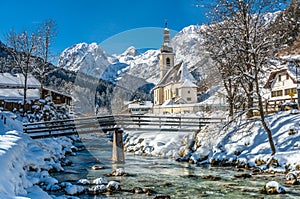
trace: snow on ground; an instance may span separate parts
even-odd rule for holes
[[[300,170],[300,113],[285,111],[272,114],[267,117],[267,121],[272,130],[277,152],[274,156],[270,156],[271,152],[269,145],[267,136],[259,120],[254,118],[250,120],[240,119],[236,120],[228,125],[224,129],[224,124],[216,124],[205,127],[199,132],[181,132],[180,130],[169,132],[165,132],[133,131],[127,132],[125,146],[126,150],[138,154],[143,154],[164,157],[171,157],[180,160],[194,163],[235,164],[246,165],[258,167],[264,170],[282,171],[291,170]],[[6,112],[0,112],[0,168],[1,172],[0,185],[0,198],[51,198],[44,190],[53,190],[58,187],[56,179],[52,178],[49,174],[50,170],[64,171],[59,161],[64,158],[66,153],[71,153],[74,148],[72,144],[72,139],[67,137],[36,140],[32,140],[29,136],[22,133],[22,124],[14,113]],[[222,112],[215,112],[211,113],[198,113],[204,117],[210,116],[215,117],[225,116],[226,114]],[[75,187],[71,187],[69,191],[73,193]],[[35,185],[42,185],[42,189],[41,187]]]
[[[177,131],[173,132],[156,132],[144,131],[146,132],[138,131],[134,131],[130,132],[126,142],[125,147],[129,152],[133,152],[136,154],[146,154],[155,156],[166,157],[175,157],[178,151],[182,144],[182,139],[183,141],[185,137],[188,137],[188,133],[184,132]]]
[[[248,164],[251,166],[258,166],[262,169],[266,169],[278,171],[285,171],[286,167],[293,170],[300,166],[300,124],[300,114],[293,114],[289,111],[282,111],[284,112],[275,113],[268,116],[267,120],[273,134],[273,138],[277,152],[274,156],[270,156],[271,152],[267,136],[259,120],[247,121],[243,121],[239,124],[233,124],[227,132],[229,132],[218,143],[212,156],[209,161],[217,161],[238,162]]]
[[[300,169],[300,114],[293,114],[288,111],[273,114],[268,116],[267,120],[272,130],[273,136],[277,151],[277,153],[272,157],[267,135],[258,119],[247,120],[241,119],[232,123],[224,128],[224,124],[212,125],[206,127],[197,134],[194,132],[180,132],[180,130],[173,132],[149,132],[135,131],[127,132],[128,136],[125,142],[125,147],[128,152],[133,152],[136,154],[150,155],[176,158],[183,161],[189,161],[195,163],[232,164],[233,165],[240,164],[258,167],[265,170],[283,171],[287,168],[293,170]]]
[[[60,160],[65,157],[65,152],[72,152],[72,144],[73,140],[67,137],[59,138],[37,140],[33,140],[27,135],[22,133],[22,122],[18,120],[17,116],[10,112],[0,112],[0,118],[0,169],[1,173],[0,182],[0,199],[13,198],[51,198],[48,194],[39,187],[34,185],[43,184],[44,188],[49,190],[57,184],[57,180],[51,177],[48,171],[53,170],[61,171],[63,169],[60,163]]]

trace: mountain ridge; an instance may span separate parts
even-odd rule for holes
[[[79,71],[95,77],[104,79],[110,82],[115,82],[127,74],[142,78],[151,83],[157,83],[159,78],[159,49],[155,50],[148,50],[143,53],[139,53],[137,49],[133,46],[128,47],[123,53],[119,54],[108,55],[100,45],[95,43],[88,44],[84,43],[80,43],[66,49],[61,54],[58,66],[72,71]],[[196,64],[200,62],[201,55],[199,55],[199,46],[198,41],[201,41],[200,36],[197,32],[198,26],[194,25],[190,25],[179,32],[171,41],[171,45],[175,47],[174,50],[176,54],[175,60],[177,64],[182,61],[186,62],[189,68],[195,67]],[[162,38],[163,36],[163,30],[162,32]]]

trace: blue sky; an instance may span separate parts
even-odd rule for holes
[[[154,32],[150,27],[159,27],[164,28],[164,20],[168,18],[168,26],[171,30],[178,31],[187,26],[193,24],[202,24],[205,20],[203,10],[193,5],[198,2],[195,0],[116,0],[55,0],[47,1],[41,0],[3,0],[0,4],[0,40],[4,42],[4,35],[12,28],[17,31],[21,31],[25,29],[29,29],[39,23],[47,19],[53,19],[57,24],[58,33],[55,40],[52,51],[59,53],[66,48],[78,43],[82,42],[104,44],[108,41],[114,42],[112,38],[116,38],[118,34],[122,36],[123,32],[132,34],[132,38],[143,40],[148,42],[144,47],[153,47],[157,46],[157,34],[162,34],[161,30]],[[153,46],[148,44],[153,40]],[[163,35],[158,35],[161,40]],[[132,45],[135,45],[135,41],[132,41]],[[148,33],[143,34],[144,30]]]

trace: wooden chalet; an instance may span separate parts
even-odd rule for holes
[[[22,74],[0,73],[0,108],[12,111],[15,110],[20,110],[23,108],[24,90],[24,75]],[[40,84],[38,80],[33,76],[30,73],[27,80],[27,88],[26,110],[32,110],[32,105],[36,102],[40,100]],[[44,88],[42,92],[42,98],[44,99],[48,96],[52,97],[52,101],[56,104],[63,104],[70,105],[72,98],[71,96],[62,92],[57,91],[48,88]]]

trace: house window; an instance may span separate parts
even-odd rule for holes
[[[278,81],[281,81],[281,75],[278,75]]]
[[[296,88],[291,88],[289,89],[285,89],[284,95],[285,94],[286,95],[290,95],[291,93],[296,94]]]
[[[275,97],[275,91],[272,91],[271,93],[271,97]]]
[[[187,101],[191,101],[192,99],[191,98],[187,98]]]
[[[170,66],[170,58],[168,56],[166,59],[166,65],[169,66]]]
[[[190,90],[188,90],[187,93],[190,94]]]
[[[286,80],[288,80],[289,79],[289,75],[287,73],[286,75]]]
[[[271,97],[276,97],[283,96],[283,91],[281,90],[277,90],[279,91],[272,91],[271,93]]]
[[[176,96],[179,96],[179,90],[180,89],[176,88]]]

